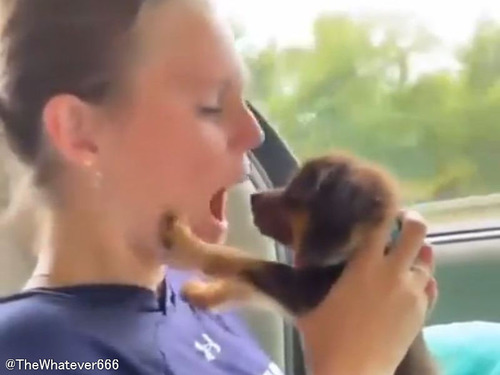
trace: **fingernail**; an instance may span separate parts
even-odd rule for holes
[[[432,247],[428,245],[424,245],[421,249],[418,256],[418,260],[419,260],[428,265],[432,264],[433,262],[434,256]]]

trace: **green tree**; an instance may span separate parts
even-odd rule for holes
[[[472,40],[457,53],[457,60],[464,66],[461,72],[441,71],[414,76],[412,66],[415,58],[429,53],[439,46],[439,40],[427,30],[416,23],[389,16],[379,16],[362,19],[354,19],[343,15],[325,14],[316,20],[313,30],[313,44],[308,47],[279,48],[272,43],[260,50],[247,54],[247,61],[253,74],[254,87],[251,96],[260,108],[264,110],[299,157],[304,158],[336,148],[346,148],[384,164],[394,171],[403,181],[407,199],[413,201],[441,199],[493,191],[500,186],[500,173],[495,173],[500,159],[500,71],[500,27],[490,22],[480,23]]]

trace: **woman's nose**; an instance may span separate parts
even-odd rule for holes
[[[265,134],[259,123],[251,110],[246,105],[243,112],[239,122],[240,126],[237,127],[239,131],[236,135],[239,145],[244,151],[248,151],[254,149],[258,147],[264,142],[265,138]]]

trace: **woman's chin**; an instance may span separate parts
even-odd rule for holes
[[[192,230],[199,238],[208,243],[217,244],[221,244],[225,242],[227,238],[228,229],[228,225],[227,221],[219,221],[213,217],[209,218],[192,226]]]

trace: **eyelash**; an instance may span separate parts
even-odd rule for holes
[[[212,116],[216,115],[220,115],[222,112],[222,107],[201,107],[200,109],[200,113],[203,115]]]

